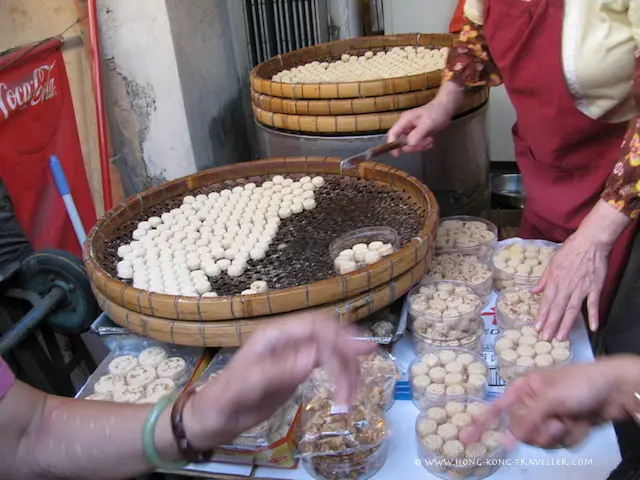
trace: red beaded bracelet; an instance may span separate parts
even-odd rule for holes
[[[213,449],[202,452],[197,451],[188,441],[184,427],[183,420],[184,409],[188,401],[196,391],[194,386],[183,392],[174,404],[171,413],[171,425],[173,434],[179,451],[183,458],[192,463],[205,463],[210,461],[213,455]]]

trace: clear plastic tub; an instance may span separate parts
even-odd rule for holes
[[[303,466],[309,475],[318,480],[365,480],[376,474],[382,467],[386,460],[388,452],[388,445],[386,439],[378,446],[364,451],[346,455],[334,455],[320,456],[309,458],[304,458],[302,461]]]
[[[414,331],[411,336],[413,348],[416,355],[424,354],[443,347],[460,348],[471,351],[482,353],[482,339],[484,332],[484,323],[482,318],[478,317],[471,322],[470,328],[466,331],[450,331],[444,335],[422,335]]]
[[[539,281],[544,270],[550,261],[555,251],[559,248],[558,244],[541,240],[519,240],[514,241],[495,251],[492,257],[492,264],[494,271],[494,278],[495,288],[499,291],[519,285],[535,286]]]
[[[418,409],[424,410],[441,402],[456,398],[461,395],[467,395],[481,398],[485,396],[487,389],[488,368],[483,356],[479,353],[459,348],[443,348],[434,350],[426,354],[416,357],[410,365],[408,373],[413,402]]]
[[[461,253],[467,255],[474,255],[488,263],[496,247],[498,239],[498,229],[494,224],[482,218],[467,216],[453,216],[441,219],[436,242],[436,253],[440,254],[445,253]]]
[[[444,254],[436,255],[433,259],[428,272],[425,276],[423,282],[430,282],[443,280],[458,281],[470,286],[483,299],[483,305],[487,304],[493,289],[493,269],[490,263],[481,259],[475,255],[468,255],[461,253],[448,253]]]
[[[486,408],[487,402],[479,398],[468,396],[462,396],[452,400],[444,400],[428,410],[420,414],[417,420],[415,429],[419,459],[424,468],[439,478],[455,480],[462,479],[479,480],[490,476],[498,470],[507,453],[500,444],[500,440],[506,428],[506,419],[502,417],[484,433],[481,440],[475,444],[464,446],[458,439],[459,432],[469,420],[471,416],[477,415],[481,409]]]
[[[518,329],[507,329],[497,336],[494,347],[496,358],[498,373],[505,382],[513,381],[530,370],[538,368],[547,368],[570,363],[572,358],[571,344],[569,340],[561,342],[555,339],[549,342],[539,340],[538,334],[532,326],[524,326]]]
[[[349,232],[333,241],[329,248],[331,260],[337,273],[345,274],[375,263],[399,250],[400,246],[400,238],[396,230],[388,227],[368,227]]]
[[[500,327],[507,329],[516,328],[520,328],[524,326],[533,324],[537,315],[539,306],[542,296],[539,294],[531,294],[531,286],[518,286],[502,290],[499,294],[496,301],[496,317]]]
[[[476,343],[483,332],[480,314],[483,303],[480,297],[475,293],[471,287],[460,282],[446,281],[426,282],[413,288],[408,295],[408,306],[410,327],[414,335],[414,347],[417,353],[422,353],[424,348],[446,346],[470,348],[475,349]]]

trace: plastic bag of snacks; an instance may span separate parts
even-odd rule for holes
[[[214,450],[213,461],[285,468],[296,468],[297,462],[295,455],[295,431],[300,410],[301,394],[297,392],[267,420],[253,428],[239,435],[229,444],[220,446]],[[203,374],[197,388],[202,388],[207,382],[215,382],[231,359],[237,349],[222,349],[213,359]]]
[[[184,389],[201,374],[206,363],[206,354],[204,349],[199,347],[184,347],[155,341],[132,335],[133,336],[122,336],[111,352],[91,376],[76,397],[92,400],[112,401],[120,403],[154,403],[175,390]]]
[[[371,401],[369,397],[370,389],[366,383],[350,407],[346,408],[335,405],[332,399],[333,384],[326,381],[326,376],[316,372],[304,387],[302,417],[298,443],[298,451],[307,472],[315,478],[328,479],[363,479],[371,477],[380,469],[386,460],[388,428],[378,401]]]

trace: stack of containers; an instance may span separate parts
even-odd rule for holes
[[[431,473],[441,478],[484,478],[495,472],[500,464],[495,461],[506,454],[497,441],[504,424],[496,424],[479,443],[465,446],[458,439],[459,432],[471,421],[472,415],[479,413],[486,405],[484,399],[488,386],[488,368],[482,353],[482,340],[485,325],[480,312],[490,299],[493,287],[493,270],[490,262],[498,241],[497,227],[489,222],[477,217],[457,216],[442,219],[436,241],[436,252],[428,273],[419,285],[409,293],[409,317],[414,350],[417,356],[409,367],[409,379],[414,404],[422,412],[416,421],[416,436],[419,457],[424,467]]]

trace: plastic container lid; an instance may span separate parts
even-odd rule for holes
[[[498,291],[518,285],[536,285],[541,278],[543,272],[555,252],[559,248],[558,244],[541,240],[524,240],[518,239],[499,249],[492,255],[492,264],[494,271],[494,278],[495,286]]]
[[[532,326],[524,326],[518,329],[507,329],[497,336],[494,348],[496,355],[496,360],[499,374],[507,383],[519,377],[528,371],[537,368],[547,368],[570,363],[572,358],[571,342],[554,340],[548,342],[540,340],[538,334]]]
[[[459,253],[475,255],[485,261],[489,261],[492,254],[496,247],[498,239],[498,229],[494,224],[482,218],[467,216],[454,216],[441,219],[436,240],[436,253]]]
[[[522,285],[502,290],[499,294],[496,301],[496,317],[500,327],[508,329],[515,328],[520,328],[524,326],[533,324],[537,315],[539,306],[542,296],[539,294],[531,294],[531,286],[524,286]]]
[[[368,227],[349,232],[333,241],[328,249],[337,274],[345,274],[375,263],[399,250],[400,246],[400,238],[396,230],[388,227]]]

